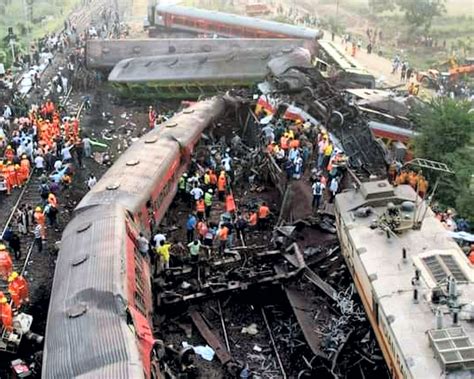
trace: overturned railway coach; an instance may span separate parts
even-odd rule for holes
[[[215,11],[170,4],[159,4],[149,9],[149,22],[151,26],[192,32],[214,34],[224,37],[261,38],[294,38],[310,40],[315,42],[319,39],[323,37],[323,32],[319,30],[251,17]]]
[[[152,331],[152,317],[153,311],[149,263],[140,254],[137,247],[137,238],[140,231],[149,236],[150,226],[162,219],[176,192],[178,178],[186,170],[192,150],[206,127],[225,110],[224,99],[214,98],[196,104],[179,113],[158,128],[148,133],[133,144],[117,161],[77,206],[74,217],[63,233],[55,274],[48,315],[42,374],[42,378],[63,378],[78,377],[101,378],[161,378],[157,353],[159,342],[154,339]]]

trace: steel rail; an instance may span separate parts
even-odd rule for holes
[[[266,327],[269,334],[273,349],[279,365],[282,376],[283,379],[287,379],[287,375],[284,368],[283,364],[276,345],[270,326],[267,319],[266,314],[263,307],[262,306],[261,311]]]
[[[25,192],[31,179],[33,176],[35,170],[34,167],[31,171],[29,176],[24,186],[21,191],[19,196],[15,204],[14,205],[9,217],[7,220],[5,225],[2,231],[1,237],[3,238],[3,237],[11,222],[13,218]]]
[[[231,353],[229,340],[223,315],[220,301],[221,300],[217,299],[218,310],[220,315],[220,319],[224,337],[227,349],[228,352]]]

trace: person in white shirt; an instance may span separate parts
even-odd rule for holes
[[[95,176],[91,173],[89,176],[87,183],[88,189],[90,190],[97,182],[97,180]]]
[[[160,246],[161,241],[166,241],[166,235],[165,235],[161,233],[157,233],[153,238],[154,245],[155,247]]]
[[[54,164],[54,169],[55,171],[59,171],[62,167],[62,161],[60,160],[56,160]]]
[[[338,192],[339,183],[336,177],[334,177],[331,181],[329,188],[331,195],[331,196],[330,202],[332,203],[333,202],[337,192]]]
[[[196,201],[202,198],[204,194],[204,193],[202,189],[196,186],[190,192],[190,193],[193,197],[195,201]]]
[[[39,155],[37,155],[34,160],[35,166],[39,173],[42,174],[44,169],[45,160],[44,160],[43,156]]]
[[[314,208],[319,209],[323,196],[323,192],[325,188],[325,184],[320,182],[319,178],[313,183],[312,188],[313,197],[312,206],[313,210]]]
[[[138,248],[138,249],[143,256],[146,257],[148,256],[149,248],[149,242],[147,238],[141,233],[139,233],[139,237],[137,238]]]
[[[66,146],[61,150],[61,154],[63,159],[63,162],[68,162],[72,160],[72,156],[70,151],[73,147],[74,145],[71,144],[70,146]]]

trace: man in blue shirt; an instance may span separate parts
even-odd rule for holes
[[[197,220],[194,214],[190,213],[192,214],[189,214],[186,224],[187,235],[187,239],[188,243],[192,242],[194,239],[194,231],[196,227],[197,221]]]

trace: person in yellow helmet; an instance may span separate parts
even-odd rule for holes
[[[15,307],[17,309],[23,304],[29,300],[29,292],[28,283],[24,277],[20,275],[16,272],[12,272],[8,279],[9,284],[8,285],[8,290]]]

